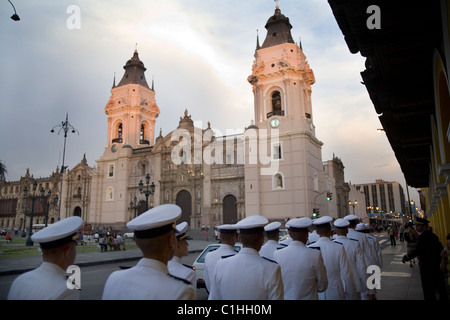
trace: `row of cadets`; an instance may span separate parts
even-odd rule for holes
[[[348,229],[349,222],[343,218],[339,218],[334,221],[335,232],[336,236],[333,242],[343,245],[355,282],[357,293],[361,295],[361,299],[363,299],[363,294],[365,294],[367,290],[366,282],[367,278],[366,271],[366,266],[363,253],[360,245],[358,241],[347,237]]]
[[[187,280],[195,289],[196,286],[196,275],[195,271],[192,266],[189,266],[182,263],[181,258],[189,255],[188,246],[188,237],[187,232],[188,226],[187,222],[182,222],[176,226],[175,232],[176,240],[176,245],[174,255],[172,259],[167,262],[168,269],[170,274],[179,278]]]
[[[239,231],[239,241],[243,244],[243,248],[235,255],[226,259],[221,259],[217,263],[214,271],[209,299],[212,300],[282,300],[284,297],[284,289],[280,266],[275,262],[261,257],[259,253],[264,241],[264,227],[268,222],[267,218],[259,215],[254,215],[246,218],[236,223],[236,227]]]
[[[167,263],[174,255],[177,240],[175,236],[175,222],[181,217],[181,207],[171,204],[163,204],[149,210],[127,223],[128,228],[134,230],[136,244],[143,253],[143,258],[132,268],[113,272],[108,278],[105,285],[102,300],[191,300],[195,299],[195,289],[187,280],[171,275],[168,270]]]
[[[366,266],[374,265],[378,265],[378,259],[375,254],[375,250],[373,250],[365,233],[356,230],[356,227],[360,219],[355,215],[348,215],[343,218],[349,222],[347,238],[358,241],[363,252],[365,262]],[[376,299],[376,293],[375,289],[367,289],[367,286],[365,286],[366,290],[365,292],[361,292],[362,298],[364,300],[372,300]]]
[[[205,258],[204,269],[204,276],[206,288],[207,292],[211,292],[212,279],[214,270],[216,265],[219,260],[227,258],[233,256],[237,253],[234,248],[234,246],[237,240],[237,232],[235,224],[225,224],[216,227],[220,234],[221,243],[220,247],[216,250],[208,252]]]
[[[330,237],[332,233],[331,221],[334,220],[329,216],[323,216],[313,222],[320,237],[316,242],[307,247],[320,250],[323,258],[327,274],[328,286],[324,292],[319,293],[319,300],[360,300],[360,296],[357,291],[353,275],[347,259],[343,245],[331,241]]]
[[[277,250],[274,254],[274,260],[280,265],[284,287],[284,300],[318,300],[318,292],[322,292],[326,290],[328,285],[327,275],[320,249],[316,250],[307,247],[308,234],[309,228],[312,224],[312,219],[305,217],[303,218],[296,218],[289,220],[286,224],[290,237],[292,240],[287,247]]]

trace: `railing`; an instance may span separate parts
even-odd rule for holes
[[[272,111],[268,113],[267,114],[267,118],[269,118],[276,115],[283,116],[284,116],[284,110],[276,110]]]

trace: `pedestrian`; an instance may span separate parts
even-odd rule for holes
[[[99,238],[99,243],[101,251],[102,252],[107,252],[107,246],[106,237],[105,235],[101,235],[100,240]]]
[[[266,235],[268,240],[261,248],[259,252],[261,256],[271,260],[273,260],[273,255],[275,251],[279,248],[279,228],[281,225],[281,223],[276,221],[265,226],[264,229]]]
[[[155,207],[145,212],[127,223],[127,228],[134,231],[136,244],[142,252],[143,256],[136,266],[125,270],[114,271],[108,278],[105,285],[102,298],[104,300],[180,300],[182,299],[191,300],[195,298],[195,292],[193,287],[185,280],[170,275],[168,271],[167,262],[173,257],[176,244],[174,225],[175,221],[181,216],[181,208],[173,204],[164,204]]]
[[[215,268],[213,280],[209,297],[210,300],[282,300],[284,296],[284,290],[280,266],[275,262],[261,257],[258,253],[264,241],[264,227],[268,222],[267,218],[259,215],[252,215],[236,223],[239,233],[239,241],[243,244],[243,248],[234,256],[218,261]]]
[[[326,290],[328,285],[327,274],[320,250],[316,250],[306,247],[309,233],[308,229],[312,224],[312,219],[305,217],[303,218],[296,218],[289,220],[286,224],[289,234],[293,241],[286,247],[276,251],[273,255],[276,262],[280,265],[284,289],[284,300],[318,300],[318,293]]]
[[[187,222],[182,222],[176,226],[175,232],[176,240],[176,245],[174,255],[171,260],[168,261],[168,269],[170,274],[177,277],[187,280],[195,289],[196,286],[196,274],[192,266],[189,266],[182,263],[182,257],[188,256],[189,254],[187,238],[187,232],[188,226]]]
[[[407,242],[407,252],[411,251],[415,248],[418,237],[419,236],[417,232],[414,228],[412,222],[408,222],[407,227],[404,233],[404,237],[406,242]],[[409,260],[410,265],[411,269],[414,266],[415,262],[415,258],[411,258],[413,259]]]
[[[394,228],[393,229],[392,225],[389,225],[387,232],[390,238],[391,246],[396,246],[396,240]]]
[[[441,255],[442,259],[440,267],[441,271],[448,276],[447,277],[448,284],[450,287],[450,265],[448,257],[450,252],[450,233],[448,233],[446,237],[446,247],[442,250]]]
[[[334,225],[335,229],[336,237],[333,242],[343,245],[348,262],[353,274],[357,291],[360,295],[362,300],[367,300],[367,294],[368,294],[366,282],[367,280],[367,275],[366,273],[367,267],[365,263],[364,256],[360,245],[358,241],[351,239],[347,238],[348,228],[349,222],[343,218],[339,218],[334,221]]]
[[[79,290],[73,289],[69,289],[67,285],[66,271],[68,267],[74,263],[76,256],[76,242],[77,230],[81,227],[83,220],[77,216],[73,216],[61,220],[39,231],[32,235],[31,240],[39,242],[42,253],[42,263],[38,268],[23,274],[16,278],[12,284],[7,299],[10,300],[77,300],[79,297]]]
[[[403,224],[401,224],[399,230],[400,242],[404,242],[404,233],[405,229]]]
[[[356,290],[356,286],[354,280],[345,252],[343,245],[332,242],[330,238],[332,233],[331,224],[330,224],[333,219],[329,216],[324,216],[317,219],[312,223],[316,225],[317,232],[320,237],[316,242],[308,246],[310,248],[319,249],[322,255],[327,274],[328,286],[326,290],[319,294],[319,300],[359,300],[360,298]]]
[[[208,252],[205,257],[204,268],[204,277],[206,289],[208,293],[212,291],[211,288],[213,281],[215,267],[218,261],[233,256],[237,253],[234,248],[237,238],[236,226],[233,224],[225,224],[216,227],[220,235],[221,241],[220,247],[216,250]]]
[[[123,238],[119,232],[116,236],[117,243],[118,249],[119,251],[120,249],[121,251],[120,246],[122,246],[122,250],[127,250],[126,249],[125,244],[125,242]]]
[[[402,257],[402,262],[404,263],[415,257],[419,257],[419,266],[423,292],[425,300],[437,300],[436,293],[438,294],[440,300],[448,300],[448,295],[445,285],[444,274],[441,270],[441,253],[443,250],[443,246],[440,242],[438,237],[428,229],[429,220],[422,218],[416,218],[415,224],[417,232],[419,233],[415,248]]]

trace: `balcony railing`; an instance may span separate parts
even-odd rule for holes
[[[272,111],[268,113],[267,114],[267,118],[269,118],[276,115],[280,116],[284,116],[284,110],[276,110]]]

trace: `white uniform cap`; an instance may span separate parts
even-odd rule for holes
[[[333,220],[332,217],[328,216],[325,216],[321,217],[317,219],[312,223],[315,225],[321,225],[325,224],[329,223],[328,224]]]
[[[237,229],[239,229],[241,233],[252,233],[263,232],[264,230],[264,226],[268,223],[268,219],[262,216],[258,215],[254,215],[246,218],[245,218],[237,223],[236,224]]]
[[[350,221],[360,219],[355,215],[348,215],[343,218],[346,219],[348,221]]]
[[[186,238],[187,237],[186,233],[188,228],[188,224],[187,222],[183,222],[179,224],[178,224],[175,229],[175,234],[178,239],[178,240],[182,240]]]
[[[278,230],[281,225],[281,223],[276,221],[274,222],[273,222],[265,226],[264,229],[267,232]]]
[[[358,231],[362,231],[366,229],[366,227],[364,223],[360,223],[356,225],[355,230]]]
[[[72,240],[76,234],[77,230],[81,227],[83,221],[80,217],[76,216],[72,216],[61,220],[37,232],[31,236],[31,240],[35,241],[40,243],[42,248],[55,248],[68,242]]]
[[[226,233],[231,234],[236,233],[236,231],[237,229],[235,224],[224,224],[216,227],[220,232],[221,233]]]
[[[334,221],[334,226],[340,228],[344,228],[348,226],[350,224],[349,221],[343,218],[339,218]]]
[[[181,209],[179,206],[172,204],[162,204],[147,211],[132,220],[127,223],[127,228],[134,230],[136,238],[152,238],[161,235],[170,231],[174,229],[174,224],[177,219],[181,216]]]
[[[307,217],[302,217],[304,218],[294,218],[288,221],[286,225],[287,228],[291,230],[300,229],[305,229],[311,226],[313,222],[312,221],[311,219]]]

